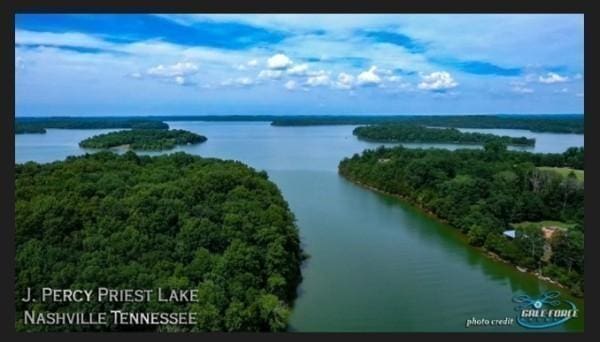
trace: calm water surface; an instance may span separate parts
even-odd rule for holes
[[[496,319],[515,316],[513,296],[523,294],[534,296],[554,287],[507,265],[492,260],[466,244],[462,235],[401,201],[360,188],[336,175],[338,162],[343,158],[380,144],[358,141],[351,133],[354,126],[274,127],[262,122],[168,122],[172,128],[184,129],[206,135],[208,142],[198,145],[180,147],[174,150],[210,157],[239,160],[255,168],[266,170],[273,181],[278,184],[296,216],[304,249],[310,256],[303,269],[303,279],[291,318],[292,331],[525,331],[517,325],[507,327],[465,328],[465,320],[472,318]],[[107,130],[49,130],[46,135],[28,134],[15,136],[17,162],[33,161],[47,162],[87,152],[76,145],[80,140]],[[571,146],[583,146],[583,135],[535,133],[519,130],[490,130],[497,134],[535,137],[538,145],[532,150],[542,152],[561,152]],[[583,330],[583,318],[552,329],[558,331]],[[407,144],[412,147],[441,147],[455,149],[457,145]],[[572,299],[583,312],[583,302],[564,294],[564,299]]]
[[[567,148],[575,146],[584,146],[584,134],[566,134],[544,133],[536,133],[524,130],[512,129],[467,129],[461,128],[460,131],[467,132],[476,132],[493,134],[503,136],[520,137],[524,136],[530,138],[535,138],[536,142],[535,147],[514,147],[511,149],[534,152],[549,153],[564,152]]]

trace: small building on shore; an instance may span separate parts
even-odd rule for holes
[[[515,239],[516,237],[516,230],[507,230],[502,233],[505,237],[507,237],[511,239]]]
[[[551,258],[553,253],[552,248],[551,241],[553,237],[557,232],[561,230],[561,228],[556,226],[541,226],[540,229],[542,233],[544,240],[542,260],[548,262]],[[505,230],[502,235],[512,240],[517,237],[517,229],[511,230]],[[525,234],[524,237],[528,237]]]

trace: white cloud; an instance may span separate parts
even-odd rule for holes
[[[254,80],[248,77],[241,77],[236,79],[236,83],[241,86],[250,86],[254,84]]]
[[[331,82],[329,75],[329,73],[324,71],[325,70],[319,70],[319,71],[312,73],[308,78],[306,82],[307,85],[312,87],[321,86],[326,86],[330,84]]]
[[[424,90],[444,90],[454,88],[459,85],[453,78],[449,72],[443,71],[439,71],[428,74],[421,75],[422,81],[418,84],[418,88]]]
[[[297,76],[306,75],[308,69],[308,65],[306,64],[296,64],[298,65],[294,65],[287,70],[288,74]]]
[[[402,79],[402,77],[395,75],[390,76],[386,77],[386,80],[390,82],[400,82]]]
[[[291,91],[296,89],[297,88],[297,84],[296,81],[292,80],[288,80],[284,85],[284,86],[286,89]]]
[[[381,83],[381,78],[377,75],[376,70],[377,72],[377,68],[376,66],[372,66],[368,71],[364,71],[360,73],[357,77],[357,82],[358,84],[363,86],[376,85]]]
[[[234,68],[238,70],[242,71],[246,70],[250,68],[256,68],[254,67],[258,66],[258,61],[255,59],[253,59],[245,63],[241,64],[234,65]]]
[[[568,88],[565,87],[558,90],[553,91],[556,93],[567,93],[569,92]]]
[[[197,73],[199,69],[197,65],[193,63],[189,62],[181,62],[171,65],[163,65],[161,64],[157,66],[149,68],[146,73],[151,76],[162,77],[171,77],[184,76],[191,75]]]
[[[537,75],[533,73],[529,73],[525,75],[524,80],[526,82],[532,82],[536,81],[537,77]]]
[[[353,88],[354,80],[354,76],[351,75],[343,72],[338,74],[337,80],[335,83],[335,88],[342,89],[351,89]]]
[[[140,72],[134,72],[130,74],[129,75],[129,76],[136,79],[140,79],[144,77],[143,76]]]
[[[433,93],[433,97],[438,98],[447,98],[445,99],[451,98],[455,98],[461,93],[457,91],[445,91],[443,92],[435,92]]]
[[[525,80],[515,80],[510,82],[511,90],[513,92],[521,94],[527,94],[535,92],[532,88],[528,87],[529,82],[526,78]]]
[[[569,80],[568,77],[564,76],[560,76],[559,74],[551,72],[547,72],[546,76],[539,76],[538,81],[539,79],[539,82],[548,84],[559,83],[565,82]]]
[[[383,75],[389,76],[393,75],[393,71],[392,71],[388,69],[379,69],[378,72],[379,73]]]
[[[170,65],[165,65],[161,64],[150,68],[146,70],[146,75],[170,82],[173,82],[179,85],[188,85],[189,83],[186,77],[196,74],[199,70],[198,66],[196,64],[189,62],[180,62]],[[143,75],[142,76],[139,72],[135,72],[129,75],[132,77],[140,79]]]
[[[512,91],[518,93],[523,94],[527,94],[534,93],[534,90],[525,86],[517,85],[516,85],[512,87]]]
[[[251,78],[247,77],[240,77],[238,78],[232,79],[230,78],[223,81],[220,84],[225,87],[231,86],[242,87],[248,87],[256,84],[256,81]]]
[[[258,77],[258,78],[263,79],[279,79],[283,75],[283,71],[281,70],[263,70],[259,72]]]
[[[15,44],[28,45],[57,46],[92,48],[105,49],[111,49],[115,45],[90,35],[74,32],[55,33],[51,32],[42,32],[22,30],[17,29],[15,32]]]
[[[269,69],[278,70],[284,70],[291,66],[292,66],[293,62],[286,55],[282,54],[276,54],[268,59],[267,61],[267,65]]]

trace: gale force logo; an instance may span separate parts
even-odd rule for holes
[[[555,291],[550,291],[543,294],[538,298],[532,298],[526,295],[522,295],[513,297],[513,302],[521,304],[514,308],[518,313],[516,319],[517,323],[525,328],[540,329],[553,327],[564,323],[573,318],[578,317],[578,310],[573,302],[560,299],[560,293]]]

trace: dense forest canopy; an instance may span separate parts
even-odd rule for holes
[[[84,148],[109,148],[127,145],[134,150],[161,150],[172,149],[177,145],[194,144],[201,143],[207,140],[207,137],[183,130],[140,129],[134,129],[107,133],[94,136],[83,140],[78,144]]]
[[[432,143],[480,144],[496,140],[508,145],[531,146],[535,145],[535,139],[529,139],[525,137],[513,137],[479,133],[470,133],[462,132],[455,128],[432,128],[418,125],[402,123],[391,123],[356,127],[353,131],[354,135],[363,140],[382,142]]]
[[[15,134],[32,133],[45,133],[47,128],[56,129],[149,129],[166,129],[170,128],[167,124],[159,120],[149,118],[113,117],[96,117],[92,118],[78,117],[52,117],[48,118],[36,117],[21,117],[15,119]]]
[[[536,154],[525,152],[506,151],[506,146],[496,140],[486,144],[484,150],[462,149],[452,151],[441,149],[409,149],[401,147],[368,150],[345,159],[339,165],[340,174],[355,182],[389,193],[400,196],[432,213],[467,234],[470,243],[476,246],[482,246],[514,264],[534,270],[542,270],[543,274],[549,276],[570,287],[574,294],[582,295],[584,286],[584,253],[583,248],[584,226],[584,182],[572,173],[566,175],[539,167],[564,167],[583,169],[584,148],[571,148],[562,154]],[[538,222],[547,220],[558,221],[572,228],[558,231],[549,242],[545,240],[539,227],[532,225],[520,226],[516,240],[510,240],[502,235],[503,231],[512,229],[523,222]],[[546,242],[550,244],[553,252],[551,258],[545,258],[544,251]]]
[[[299,116],[274,119],[272,126],[299,126],[322,125],[357,125],[391,123],[411,123],[417,125],[462,128],[471,128],[522,129],[537,132],[573,133],[584,134],[584,124],[583,115],[391,115],[387,116],[375,115],[365,115],[361,116]]]
[[[265,172],[258,172],[239,162],[208,159],[181,153],[152,157],[140,156],[130,151],[121,156],[107,151],[47,164],[29,163],[16,165],[16,296],[23,296],[29,286],[35,292],[44,287],[63,289],[94,289],[101,287],[120,289],[199,289],[199,303],[165,303],[156,301],[135,303],[38,302],[32,305],[37,311],[98,312],[122,309],[140,312],[160,311],[164,312],[187,311],[198,313],[198,324],[193,331],[280,331],[285,330],[290,306],[300,279],[301,249],[293,215],[278,189],[267,177]],[[72,331],[82,329],[120,330],[115,326],[102,327],[81,325],[24,325],[18,320],[17,330]],[[17,317],[23,317],[23,311],[32,307],[17,300]],[[136,325],[135,329],[151,330],[156,328]],[[184,329],[180,327],[161,327],[167,330]]]

